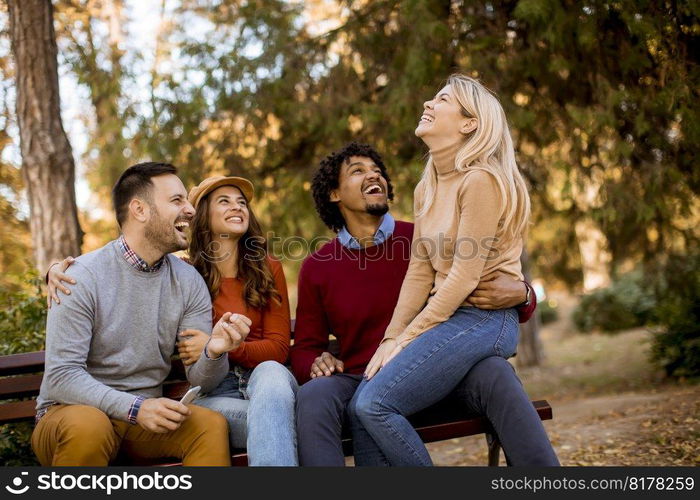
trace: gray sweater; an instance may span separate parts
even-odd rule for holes
[[[136,270],[124,259],[116,239],[100,249],[77,258],[66,273],[77,281],[68,296],[62,297],[61,304],[50,309],[47,318],[45,371],[37,403],[37,411],[54,403],[90,405],[119,420],[127,420],[130,407],[138,395],[148,398],[162,396],[162,384],[169,373],[178,333],[190,328],[211,332],[212,314],[210,297],[205,283],[195,268],[172,255],[168,255],[158,272],[149,273]],[[187,370],[187,377],[192,385],[200,385],[203,392],[213,390],[228,372],[228,359],[226,355],[213,360],[202,354],[199,360]]]

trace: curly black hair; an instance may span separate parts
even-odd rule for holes
[[[330,192],[339,187],[340,168],[351,156],[357,156],[370,158],[380,168],[381,174],[387,182],[387,201],[393,200],[393,188],[385,166],[378,152],[368,145],[351,142],[339,150],[332,153],[322,160],[312,179],[312,192],[317,212],[324,223],[336,233],[345,225],[345,221],[336,203],[330,201]]]

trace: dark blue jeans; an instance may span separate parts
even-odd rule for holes
[[[349,433],[346,410],[349,402],[362,379],[362,375],[336,373],[330,376],[318,377],[307,382],[301,386],[297,394],[296,410],[297,442],[299,465],[304,466],[333,466],[340,467],[344,466],[345,462],[342,446],[342,436]]]
[[[370,380],[363,380],[348,407],[353,436],[355,460],[358,465],[385,465],[400,466],[433,465],[427,449],[407,418],[447,397],[458,385],[473,366],[483,359],[493,356],[505,358],[514,355],[518,337],[518,316],[514,309],[489,311],[471,307],[461,307],[445,322],[425,332],[412,342]]]

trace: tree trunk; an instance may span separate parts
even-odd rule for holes
[[[50,0],[8,0],[12,50],[16,66],[17,118],[19,127],[23,177],[27,191],[30,210],[30,226],[34,247],[36,264],[40,272],[44,272],[51,261],[70,255],[77,256],[80,252],[83,233],[79,225],[75,197],[75,168],[71,147],[61,122],[57,62],[57,48],[53,23],[53,8]]]
[[[612,260],[612,256],[607,249],[607,239],[600,229],[596,225],[594,221],[588,216],[576,222],[575,229],[579,244],[583,274],[583,289],[586,294],[597,289],[608,287],[611,281],[610,272],[610,264]]]
[[[525,323],[520,326],[520,337],[517,350],[516,362],[518,367],[539,366],[545,357],[539,335],[540,323],[537,309],[530,319]],[[531,278],[527,251],[524,248],[521,257],[521,266],[526,280],[531,282]]]

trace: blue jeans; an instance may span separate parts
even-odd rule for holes
[[[353,434],[355,461],[357,465],[384,465],[401,466],[432,465],[432,461],[422,441],[406,417],[438,402],[450,394],[475,364],[490,356],[510,357],[515,353],[518,337],[518,317],[515,309],[489,311],[471,307],[461,307],[445,322],[425,332],[412,342],[370,380],[363,380],[349,405],[350,420]]]
[[[249,466],[298,466],[296,445],[295,400],[298,384],[289,370],[276,361],[265,361],[252,370],[245,370],[236,366],[213,391],[195,400],[193,403],[222,413],[228,422],[230,444],[232,448],[247,448]]]

